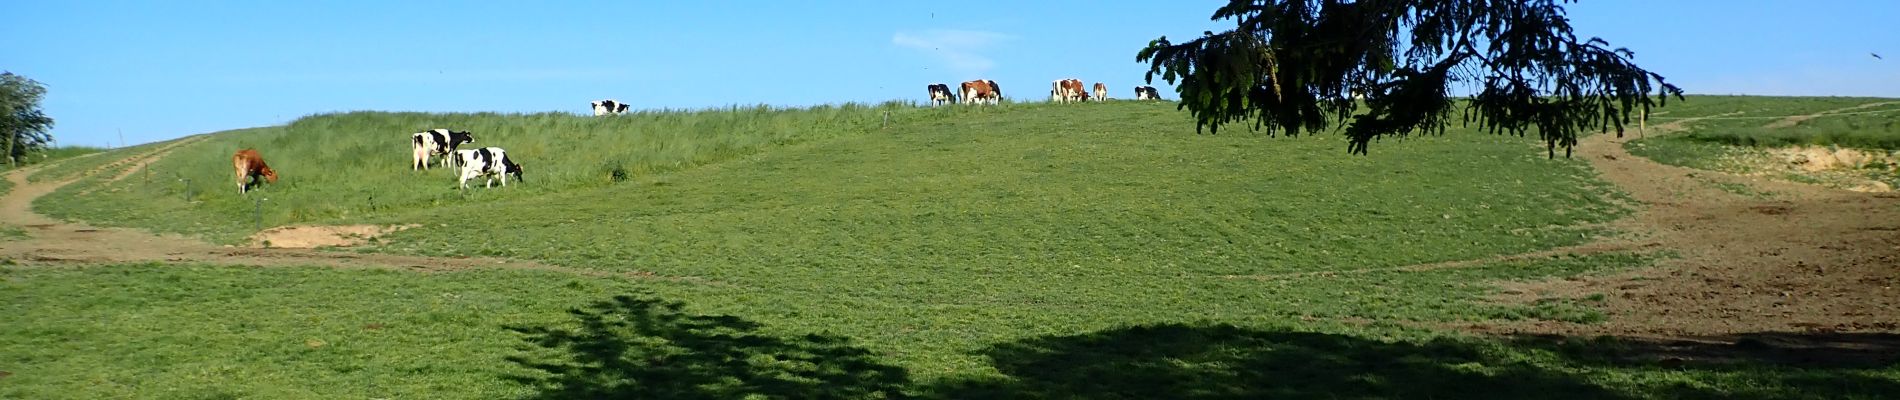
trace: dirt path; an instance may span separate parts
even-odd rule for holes
[[[1622,139],[1598,134],[1582,141],[1578,147],[1605,181],[1613,183],[1642,204],[1637,214],[1615,224],[1630,237],[1614,239],[1677,252],[1679,257],[1661,262],[1657,267],[1611,276],[1522,285],[1514,288],[1524,300],[1547,296],[1576,297],[1602,292],[1608,321],[1596,324],[1531,323],[1476,327],[1480,330],[1519,333],[1595,334],[1670,336],[1706,336],[1758,332],[1900,332],[1900,235],[1900,195],[1862,193],[1664,165],[1625,152]],[[1716,188],[1714,182],[1740,183],[1774,195],[1770,198],[1742,196]],[[1651,128],[1660,134],[1683,130],[1688,119]],[[1819,115],[1887,104],[1877,103],[1815,114]]]
[[[1764,128],[1775,129],[1793,127],[1800,123],[1820,116],[1837,113],[1849,112],[1863,109],[1883,106],[1895,104],[1900,104],[1900,102],[1877,102],[1870,103],[1812,114],[1792,116],[1775,121],[1764,126]]]
[[[187,139],[145,153],[134,155],[57,182],[28,182],[26,177],[39,169],[31,168],[10,171],[3,175],[16,186],[0,198],[0,223],[23,227],[30,237],[24,240],[0,241],[0,257],[24,265],[96,264],[103,263],[172,262],[273,266],[323,266],[341,268],[370,268],[439,271],[479,268],[502,268],[552,271],[594,277],[619,277],[647,279],[694,280],[690,278],[669,278],[643,272],[620,273],[562,267],[522,261],[487,258],[446,258],[354,253],[305,249],[270,249],[221,246],[175,235],[158,235],[134,229],[95,227],[82,223],[59,221],[32,211],[33,201],[73,182],[110,171],[128,163],[134,164],[128,171],[135,171],[179,146],[198,139]],[[129,176],[132,172],[122,172],[115,177]]]

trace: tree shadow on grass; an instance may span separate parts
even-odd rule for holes
[[[512,327],[528,344],[521,355],[508,358],[531,373],[509,377],[537,389],[536,399],[609,398],[724,399],[735,398],[902,398],[918,394],[936,398],[992,399],[1059,398],[1067,399],[1442,398],[1468,399],[1773,398],[1884,398],[1900,391],[1900,334],[1764,333],[1687,339],[1597,338],[1534,336],[1387,341],[1353,335],[1252,329],[1223,325],[1167,325],[1121,328],[1068,336],[1045,336],[992,345],[981,351],[1000,375],[946,378],[927,385],[914,385],[907,372],[840,338],[816,335],[776,336],[759,332],[759,325],[732,316],[686,315],[679,303],[622,295],[570,311],[573,320],[541,327]]]
[[[1561,337],[1528,337],[1387,342],[1348,335],[1247,329],[1223,325],[1207,326],[1165,325],[1115,329],[1072,336],[1048,336],[995,345],[981,352],[1003,376],[953,379],[923,390],[942,398],[1187,399],[1306,399],[1369,398],[1510,399],[1727,398],[1877,398],[1900,393],[1900,384],[1890,377],[1896,366],[1886,349],[1891,337],[1820,338],[1797,334],[1776,336],[1775,341],[1806,344],[1783,348],[1767,348],[1757,339],[1726,343],[1657,343],[1625,338],[1585,339]],[[1831,353],[1796,355],[1816,348],[1815,342],[1844,343]]]
[[[529,345],[521,356],[508,357],[512,362],[540,373],[508,377],[540,390],[535,399],[657,398],[672,399],[730,399],[754,397],[810,399],[847,398],[901,398],[910,381],[905,370],[880,362],[869,351],[850,345],[845,339],[825,336],[777,337],[757,332],[760,325],[731,316],[690,315],[683,312],[681,303],[629,296],[619,296],[570,311],[575,321],[554,326],[507,328],[522,334]]]
[[[947,398],[1207,399],[1406,398],[1506,399],[1543,398],[1620,399],[1619,395],[1557,371],[1546,370],[1495,358],[1470,345],[1448,341],[1390,343],[1334,334],[1252,330],[1223,325],[1211,326],[1160,325],[1119,329],[1065,337],[1045,337],[994,346],[983,352],[1007,378],[981,378],[944,383],[929,392]]]

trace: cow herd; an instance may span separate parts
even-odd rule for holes
[[[500,178],[502,186],[507,186],[509,176],[513,176],[517,182],[522,181],[522,167],[500,147],[487,147],[468,150],[457,149],[462,145],[474,143],[471,132],[437,128],[411,134],[412,154],[411,170],[428,170],[432,158],[439,158],[439,164],[445,167],[459,167],[458,186],[466,190],[469,179],[486,178],[484,187],[492,187],[496,177]],[[928,85],[929,98],[933,106],[963,102],[971,104],[998,104],[1002,96],[1000,86],[994,80],[980,79],[961,83],[959,90],[954,93],[948,85],[938,83]],[[277,176],[255,149],[247,148],[238,151],[232,158],[237,182],[241,195],[260,183],[259,178],[266,182],[275,183]],[[1062,102],[1081,102],[1090,100],[1091,92],[1084,90],[1082,81],[1077,79],[1063,79],[1052,82],[1051,101]],[[590,102],[595,116],[619,115],[627,112],[629,105],[611,99]],[[1144,85],[1135,87],[1136,100],[1160,100],[1156,88]],[[1107,85],[1098,82],[1092,85],[1092,96],[1099,101],[1108,99]]]
[[[507,186],[509,176],[513,176],[518,182],[522,180],[522,166],[509,157],[504,149],[497,147],[486,147],[469,150],[458,150],[459,145],[474,143],[474,138],[470,132],[438,128],[412,133],[412,170],[428,170],[430,157],[440,156],[443,167],[459,166],[458,185],[464,189],[468,188],[467,181],[476,178],[485,178],[484,187],[491,187],[498,176],[503,186]],[[619,106],[624,112],[624,105]]]
[[[505,188],[511,175],[518,182],[522,181],[522,167],[500,147],[487,147],[469,150],[458,150],[459,145],[474,143],[471,132],[437,128],[411,134],[412,154],[411,170],[428,170],[431,158],[438,157],[439,164],[445,167],[460,167],[457,185],[466,190],[469,179],[486,178],[485,187],[491,187],[498,176]],[[237,182],[241,194],[246,194],[252,187],[260,185],[259,178],[266,182],[276,183],[277,173],[267,165],[257,150],[246,148],[236,152],[232,158]]]
[[[959,91],[953,93],[948,85],[940,83],[928,84],[927,89],[932,106],[962,102],[970,104],[997,104],[1001,97],[1000,86],[993,80],[981,79],[962,83]],[[1092,87],[1085,89],[1080,79],[1060,79],[1052,82],[1050,94],[1052,102],[1079,102],[1090,101],[1091,95],[1098,101],[1109,100],[1108,87],[1100,82],[1094,83]],[[1142,85],[1135,87],[1135,100],[1161,100],[1157,91],[1153,86]],[[596,115],[602,115],[597,104]]]

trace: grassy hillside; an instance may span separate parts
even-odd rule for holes
[[[741,156],[767,147],[860,133],[880,128],[886,111],[898,111],[892,118],[912,118],[922,111],[893,104],[879,107],[853,105],[792,109],[761,107],[695,111],[655,111],[605,118],[555,113],[529,114],[447,114],[356,112],[305,117],[285,126],[212,133],[206,140],[180,147],[135,178],[109,183],[102,177],[79,182],[38,202],[37,209],[59,217],[198,235],[217,242],[233,243],[254,232],[253,214],[262,200],[262,226],[335,222],[452,204],[482,203],[498,199],[529,198],[574,189],[605,186],[614,182]],[[503,147],[524,165],[526,184],[491,190],[456,191],[455,172],[444,167],[422,172],[410,170],[410,133],[437,126],[474,132],[476,146]],[[250,197],[239,197],[230,164],[230,155],[241,148],[257,148],[281,178]],[[67,176],[76,165],[41,175]]]
[[[1164,102],[936,108],[856,107],[656,113],[620,119],[551,115],[353,113],[312,117],[286,127],[213,135],[156,165],[163,172],[225,183],[229,150],[258,145],[287,177],[258,196],[272,199],[268,223],[423,223],[362,250],[445,256],[492,255],[598,270],[650,272],[655,279],[628,281],[502,270],[423,274],[380,271],[160,266],[0,269],[0,327],[1,365],[21,371],[0,385],[0,397],[399,397],[420,392],[443,398],[778,397],[1094,398],[1423,397],[1509,398],[1874,397],[1890,391],[1900,374],[1893,366],[1657,364],[1643,345],[1623,342],[1480,339],[1429,329],[1445,322],[1536,319],[1588,322],[1603,318],[1591,297],[1549,297],[1530,305],[1488,302],[1497,281],[1558,279],[1645,266],[1649,256],[1620,254],[1489,263],[1426,271],[1393,270],[1406,265],[1517,253],[1588,241],[1596,224],[1626,213],[1580,160],[1548,160],[1533,140],[1456,130],[1445,136],[1381,142],[1369,157],[1348,156],[1339,135],[1277,139],[1242,132],[1195,136],[1190,118]],[[185,203],[177,181],[95,180],[39,202],[39,208],[93,221],[234,239],[251,232],[234,188],[207,190]],[[412,172],[405,165],[407,124],[470,124],[479,142],[525,154],[530,182],[519,187],[458,193],[446,171]],[[629,172],[617,185],[603,168]]]
[[[1685,103],[1687,112],[1671,113],[1653,123],[1667,122],[1670,118],[1714,115],[1736,111],[1741,112],[1716,119],[1695,121],[1688,124],[1689,131],[1679,134],[1634,140],[1625,145],[1630,152],[1662,163],[1701,169],[1740,173],[1752,173],[1784,169],[1762,150],[1767,148],[1809,146],[1854,148],[1885,152],[1900,150],[1900,103],[1855,110],[1848,114],[1819,116],[1787,127],[1768,127],[1784,117],[1815,114],[1860,105],[1893,101],[1879,98],[1812,98],[1708,97],[1698,96]],[[1862,171],[1849,171],[1841,174],[1900,185],[1900,174],[1889,168],[1875,168]],[[1812,181],[1818,178],[1796,173],[1783,171],[1776,173],[1790,179]]]

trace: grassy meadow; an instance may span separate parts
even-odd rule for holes
[[[1593,295],[1516,304],[1491,301],[1499,282],[1551,280],[1644,267],[1661,254],[1612,254],[1487,263],[1421,272],[1398,267],[1514,254],[1585,242],[1607,233],[1595,226],[1628,213],[1581,160],[1547,159],[1535,140],[1467,131],[1377,143],[1368,157],[1349,156],[1340,135],[1271,138],[1244,131],[1196,136],[1191,119],[1169,102],[1121,102],[920,108],[903,105],[660,111],[610,118],[549,114],[434,114],[359,112],[306,117],[287,126],[214,134],[154,164],[153,180],[88,178],[35,204],[57,216],[235,242],[255,231],[229,177],[228,155],[239,147],[257,146],[284,179],[253,196],[266,198],[264,224],[421,223],[355,251],[445,256],[498,256],[601,271],[642,272],[651,279],[608,279],[526,271],[415,272],[180,265],[0,268],[0,327],[0,366],[0,398],[176,397],[181,398],[1079,398],[1875,398],[1900,391],[1900,365],[1664,362],[1666,349],[1625,340],[1474,337],[1439,326],[1531,319],[1588,323],[1605,319]],[[474,130],[477,146],[499,146],[524,159],[526,184],[458,192],[448,171],[409,171],[407,133],[432,126]],[[1711,115],[1777,101],[1697,97],[1672,112]],[[1846,107],[1824,99],[1787,99],[1789,109]],[[182,179],[212,183],[186,201]]]
[[[1733,111],[1742,112],[1717,119],[1689,122],[1689,131],[1679,134],[1634,140],[1625,145],[1630,152],[1662,163],[1701,169],[1739,173],[1756,173],[1773,166],[1741,161],[1770,159],[1762,149],[1780,147],[1801,147],[1856,148],[1864,151],[1887,152],[1900,151],[1900,103],[1849,111],[1841,115],[1824,115],[1803,121],[1789,127],[1767,127],[1779,119],[1791,116],[1814,114],[1858,105],[1891,101],[1893,99],[1840,97],[1799,99],[1742,96],[1698,97],[1682,104],[1697,106],[1687,111],[1664,114],[1670,118],[1716,115]],[[1900,186],[1900,175],[1889,166],[1877,166],[1869,170],[1848,172],[1854,176]],[[1783,178],[1820,184],[1816,177],[1783,172]],[[1656,119],[1652,123],[1666,123],[1669,119]]]

